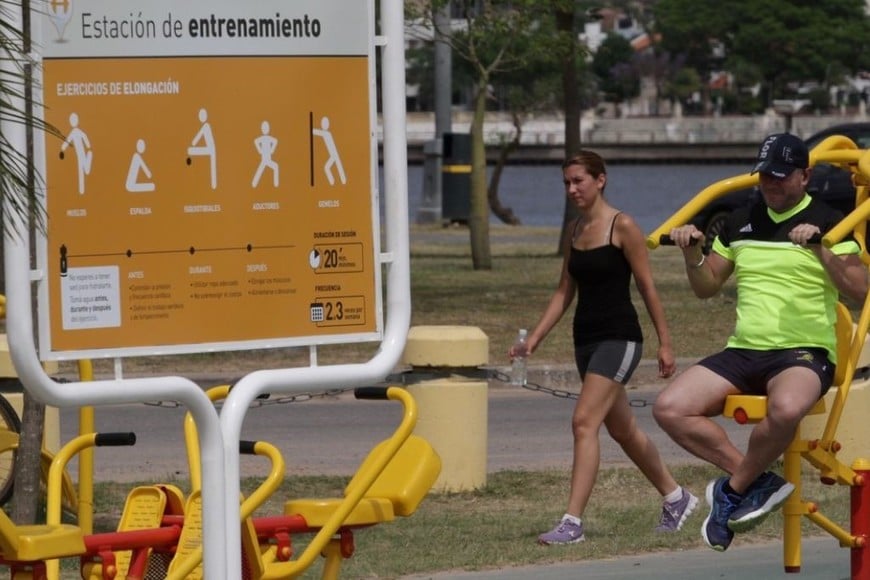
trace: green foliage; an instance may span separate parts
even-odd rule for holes
[[[720,2],[709,0],[661,0],[655,5],[656,26],[658,31],[662,36],[661,44],[664,49],[675,55],[684,55],[687,64],[698,70],[703,79],[716,66],[711,51],[713,43],[723,38],[731,31],[732,19],[729,14],[732,10],[732,3]]]
[[[540,11],[543,6],[543,0],[498,1],[454,0],[452,4],[454,9],[463,15],[464,25],[452,31],[448,40],[456,56],[465,61],[483,78],[533,67],[547,61],[547,55],[552,54],[553,39],[552,26],[547,24],[550,19],[539,19]]]
[[[751,9],[759,17],[743,23],[725,43],[728,50],[758,64],[766,78],[780,78],[782,82],[814,80],[824,82],[831,63],[839,63],[855,73],[862,62],[867,64],[866,39],[870,37],[870,20],[865,13],[865,6],[863,0],[832,0],[824,2],[790,2],[783,0],[765,3],[764,10],[758,10],[758,2],[751,0],[735,1],[734,11],[744,13]]]
[[[10,24],[7,17],[22,9],[21,3],[13,0],[0,0],[0,13],[3,17],[0,21],[0,60],[3,66],[0,70],[0,122],[22,125],[44,131],[45,126],[33,118],[31,112],[32,98],[29,93],[28,84],[32,73],[31,62],[26,47],[29,42],[22,31]],[[34,192],[30,185],[31,166],[26,146],[22,143],[13,141],[6,131],[0,131],[0,197],[27,228],[32,220],[37,227],[44,228],[44,214],[34,201]],[[3,227],[8,228],[8,219]],[[18,230],[17,235],[25,233]]]
[[[822,110],[827,110],[831,104],[831,101],[829,92],[823,88],[818,88],[811,91],[808,96],[813,110],[821,111]]]
[[[702,81],[698,73],[695,69],[688,67],[680,68],[666,84],[663,96],[667,96],[676,100],[686,100],[702,88]]]
[[[751,74],[766,86],[765,92],[767,100],[785,95],[787,83],[813,81],[825,85],[846,72],[855,73],[870,66],[870,55],[866,49],[866,39],[870,37],[870,17],[866,14],[864,0],[830,0],[822,3],[811,0],[733,0],[729,2],[718,2],[711,0],[660,0],[656,5],[657,26],[663,37],[662,44],[670,52],[685,55],[688,64],[695,67],[704,78],[708,72],[724,67],[714,48],[720,46],[729,59],[725,68],[737,74],[744,72],[734,68],[737,63],[750,63],[758,69]]]
[[[640,79],[636,69],[632,65],[634,50],[628,40],[617,34],[609,33],[606,37],[594,55],[592,62],[592,68],[599,80],[601,90],[604,94],[607,101],[614,102],[620,102],[638,95],[640,91]]]
[[[730,111],[757,112],[772,99],[788,96],[788,83],[814,81],[825,88],[858,71],[870,69],[870,51],[866,50],[866,39],[870,37],[870,17],[866,14],[864,0],[827,0],[821,3],[810,0],[735,0],[728,2],[709,0],[659,0],[640,10],[635,2],[613,2],[608,4],[627,10],[641,21],[646,30],[661,39],[652,56],[636,56],[622,37],[608,38],[595,56],[592,66],[594,76],[581,73],[585,55],[577,56],[583,106],[594,106],[597,87],[590,79],[600,79],[600,88],[609,101],[619,101],[638,95],[640,74],[654,75],[663,95],[675,98],[690,90],[685,76],[674,78],[675,73],[684,67],[696,71],[702,90],[712,71],[727,70],[735,76],[737,95],[722,95]],[[553,30],[553,14],[560,10],[574,13],[574,38],[597,4],[572,0],[522,0],[516,3],[503,0],[457,0],[453,2],[454,11],[465,15],[468,26],[451,40],[458,61],[465,60],[475,79],[486,78],[484,83],[468,80],[463,86],[492,87],[502,109],[514,109],[543,101],[545,109],[552,101],[545,96],[557,84],[559,65],[570,40],[566,33]],[[444,0],[408,3],[409,15],[421,19],[443,4]],[[744,94],[744,88],[762,84],[761,99]],[[529,97],[523,102],[519,88],[527,89]]]
[[[454,52],[452,73],[454,86],[480,86],[480,80],[484,79],[501,109],[517,112],[549,110],[558,106],[562,88],[561,66],[571,39],[555,29],[552,11],[554,5],[551,0],[525,0],[518,2],[453,1],[453,10],[464,15],[464,23],[444,37]],[[429,43],[422,47],[408,50],[408,81],[421,85],[421,94],[432,90],[433,66]],[[406,5],[406,16],[413,22],[433,26],[433,12],[444,5],[440,0]],[[590,104],[595,99],[590,94],[591,76],[586,73],[586,52],[582,49],[574,56],[583,100]]]
[[[442,5],[435,0],[416,3],[413,12],[414,22],[424,30],[433,30],[437,38],[451,46],[454,60],[463,59],[472,72],[473,109],[474,113],[470,128],[471,142],[471,200],[468,222],[470,233],[473,266],[477,270],[490,270],[492,266],[489,244],[489,227],[490,203],[487,182],[483,124],[487,105],[493,97],[492,89],[494,80],[507,80],[508,89],[523,85],[529,94],[523,95],[519,90],[507,90],[504,94],[517,118],[525,107],[548,100],[542,95],[555,84],[555,74],[561,61],[553,56],[565,53],[559,48],[564,37],[554,34],[550,0],[453,0],[452,10],[462,15],[461,24],[456,23],[448,30],[435,26],[435,14]]]

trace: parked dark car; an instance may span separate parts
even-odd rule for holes
[[[807,190],[810,195],[818,197],[845,215],[854,210],[855,200],[855,191],[850,172],[829,164],[815,164]],[[705,233],[707,249],[712,245],[713,238],[719,233],[729,213],[736,208],[749,204],[756,200],[760,194],[757,188],[751,188],[728,193],[710,203],[690,221]],[[810,150],[826,138],[833,135],[842,135],[851,139],[859,148],[870,149],[870,122],[836,125],[810,136],[805,142]]]

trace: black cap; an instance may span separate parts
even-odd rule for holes
[[[804,142],[796,136],[788,133],[772,134],[766,138],[759,149],[757,160],[751,174],[759,172],[779,178],[785,178],[797,169],[806,169],[809,165],[809,152]]]

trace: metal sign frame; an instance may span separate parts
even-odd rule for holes
[[[37,19],[42,57],[44,119],[64,132],[63,140],[39,134],[37,163],[45,177],[49,232],[38,241],[40,357],[47,360],[139,356],[329,344],[380,340],[383,331],[377,166],[373,2],[265,1],[243,4],[230,0],[211,2],[67,0],[49,3]]]

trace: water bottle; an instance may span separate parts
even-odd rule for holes
[[[527,329],[520,329],[514,347],[514,357],[512,361],[511,376],[511,386],[525,386],[527,378],[527,367],[526,363],[527,353],[527,345],[526,341],[527,333]]]

